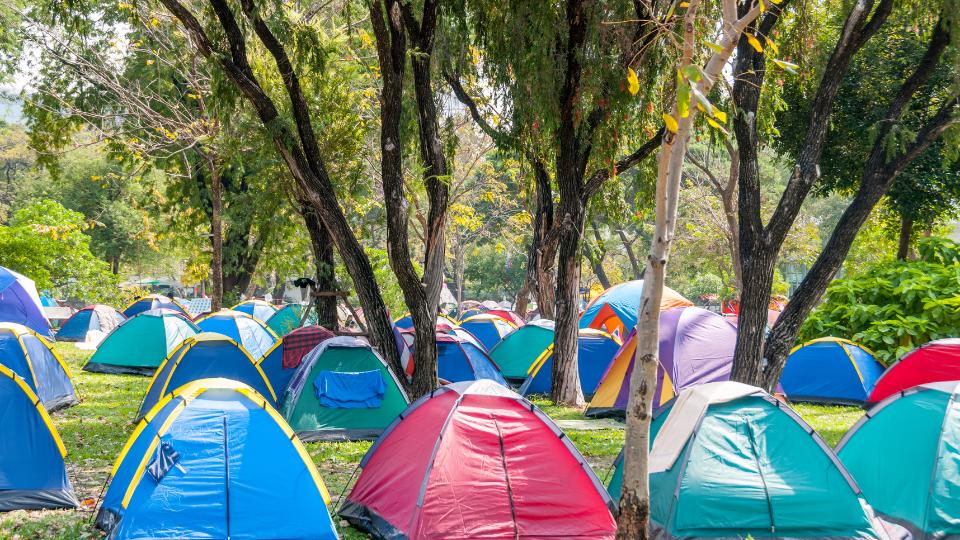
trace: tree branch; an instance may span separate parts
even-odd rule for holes
[[[664,129],[662,126],[650,139],[645,142],[632,153],[622,158],[615,164],[614,168],[615,174],[619,174],[628,170],[635,166],[642,161],[660,147],[664,133]],[[602,186],[611,176],[611,171],[605,168],[595,172],[587,181],[584,188],[583,193],[584,204],[586,204],[592,196],[598,192]]]

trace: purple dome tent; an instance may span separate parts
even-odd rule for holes
[[[0,322],[6,322],[24,325],[44,337],[53,339],[53,333],[49,322],[44,313],[38,292],[32,280],[10,269],[0,266]]]

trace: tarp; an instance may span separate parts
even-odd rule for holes
[[[877,381],[867,401],[872,405],[896,393],[918,385],[935,382],[960,380],[960,338],[952,338],[932,341],[908,353],[888,368]]]
[[[586,328],[579,330],[578,341],[578,366],[581,388],[585,396],[592,396],[596,390],[606,368],[622,345],[617,337],[599,330]],[[550,353],[542,356],[529,368],[527,377],[520,389],[521,394],[528,395],[537,393],[548,394],[552,391],[552,376],[554,357],[552,347]]]
[[[103,340],[94,354],[84,367],[85,371],[112,373],[123,373],[149,375],[187,338],[199,333],[199,328],[185,316],[175,310],[159,309],[143,312],[125,321]]]
[[[195,322],[201,331],[219,333],[229,337],[238,343],[254,358],[258,360],[266,355],[278,340],[278,336],[262,322],[245,313],[231,310],[221,310],[200,318]]]
[[[610,288],[590,303],[580,317],[580,328],[589,328],[604,329],[608,332],[617,334],[622,337],[627,334],[636,326],[639,303],[643,289],[643,280],[636,280],[619,284]],[[660,310],[665,311],[677,308],[692,306],[691,302],[669,287],[664,287]]]
[[[885,369],[867,349],[851,341],[839,338],[827,337],[810,341],[794,348],[787,359],[781,378],[780,384],[787,398],[794,401],[848,405],[863,405]]]
[[[536,407],[513,392],[491,381],[456,383],[438,389],[415,403],[383,433],[361,462],[362,471],[341,508],[340,515],[376,538],[521,538],[536,539],[559,538],[613,539],[616,527],[611,510],[615,506],[588,464],[561,430]]]
[[[45,315],[41,301],[34,282],[30,279],[10,269],[0,266],[0,322],[8,322],[24,325],[41,335],[51,339],[54,335],[49,322]]]
[[[370,440],[375,438],[409,405],[409,400],[400,383],[386,365],[383,359],[363,340],[346,336],[326,340],[305,357],[283,396],[281,412],[284,417],[303,440]],[[324,403],[314,390],[316,381],[326,373],[364,373],[378,373],[383,385],[382,396],[375,407],[332,407]]]
[[[488,351],[492,349],[506,336],[516,329],[517,325],[512,322],[497,315],[487,314],[480,314],[461,320],[460,326],[468,331],[478,339]]]
[[[263,397],[246,385],[223,379],[203,379],[184,386],[156,405],[138,425],[117,458],[97,518],[97,525],[113,540],[136,538],[220,538],[277,540],[297,538],[336,539],[337,535],[326,507],[329,495],[309,455],[289,427]],[[173,457],[173,451],[179,456],[171,466],[157,467],[161,459]],[[159,481],[147,470],[151,463],[154,470],[162,473]],[[162,454],[157,454],[162,442],[168,445]]]
[[[651,429],[655,454],[661,438],[684,440],[685,444],[671,467],[650,474],[652,537],[668,539],[715,537],[726,538],[888,538],[883,525],[876,518],[847,471],[822,439],[790,409],[762,391],[739,397],[743,393],[736,388],[717,403],[709,403],[693,430],[688,436],[688,422],[673,423],[672,415],[685,412],[668,407],[654,419]],[[718,383],[717,389],[735,383]],[[675,429],[681,430],[679,437],[670,432]],[[610,485],[611,492],[620,486]]]
[[[78,504],[66,472],[65,462],[66,450],[46,411],[25,380],[0,363],[0,450],[0,512],[22,509],[75,508]]]
[[[73,386],[69,368],[51,344],[38,334],[25,326],[12,323],[0,323],[0,361],[15,373],[26,381],[30,388],[40,399],[47,411],[53,411],[79,403]]]
[[[941,382],[921,386],[892,395],[873,408],[850,429],[837,447],[838,455],[854,477],[875,510],[886,519],[905,526],[917,538],[956,538],[960,533],[960,414],[957,382]]]
[[[188,311],[184,306],[172,299],[163,295],[157,294],[149,294],[134,301],[122,311],[123,315],[129,319],[143,312],[152,310],[163,309],[177,311],[183,314],[189,318],[190,316]]]
[[[661,312],[659,338],[659,363],[653,405],[655,409],[669,401],[680,390],[702,383],[728,380],[736,343],[736,329],[727,319],[712,312],[696,307],[687,307]],[[587,416],[623,416],[626,409],[636,347],[635,333],[631,332],[626,342],[608,366],[586,412]]]
[[[96,304],[88,306],[78,311],[62,324],[55,334],[58,341],[87,341],[89,332],[99,332],[95,335],[109,334],[127,318],[120,312],[109,306]]]
[[[186,339],[164,361],[157,369],[146,392],[137,416],[138,421],[163,398],[178,388],[192,381],[211,378],[223,378],[243,383],[251,387],[270,401],[271,405],[277,404],[277,395],[255,359],[232,339],[221,334],[202,332]]]
[[[278,313],[278,308],[266,301],[253,299],[244,301],[231,308],[233,310],[248,314],[253,317],[266,324],[274,314]]]

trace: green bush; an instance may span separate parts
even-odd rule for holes
[[[932,340],[948,337],[960,336],[960,244],[944,238],[927,238],[920,241],[918,246],[919,260],[899,261],[879,264],[858,275],[834,281],[827,290],[824,302],[814,310],[801,329],[800,337],[803,341],[817,337],[830,336],[849,338],[873,350],[881,361],[889,363],[918,346]]]

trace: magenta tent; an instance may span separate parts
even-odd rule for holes
[[[377,539],[551,538],[614,539],[616,525],[612,513],[615,506],[603,485],[573,444],[545,414],[519,395],[491,381],[468,381],[441,387],[412,404],[378,439],[360,463],[362,471],[338,514]]]
[[[659,354],[660,365],[657,376],[657,386],[654,396],[654,409],[666,403],[680,390],[698,384],[728,380],[736,342],[736,328],[725,317],[697,307],[686,307],[661,312]],[[589,416],[623,416],[626,409],[636,344],[635,336],[632,332],[608,367],[585,413]]]

